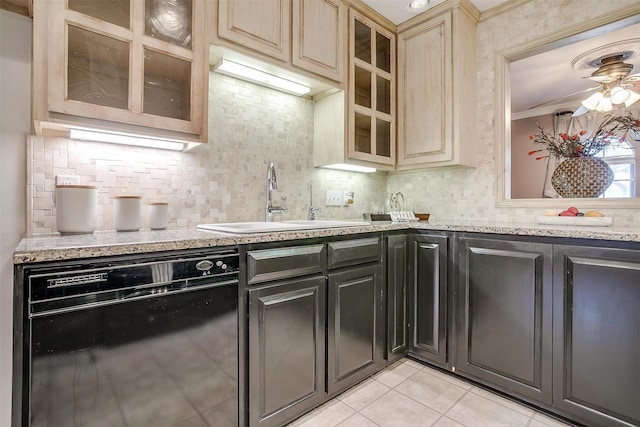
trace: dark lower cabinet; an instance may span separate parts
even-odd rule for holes
[[[383,368],[385,361],[392,362],[405,354],[446,369],[591,427],[625,427],[640,426],[640,251],[627,244],[623,248],[555,244],[556,239],[431,231],[404,235],[387,235],[385,265],[379,262],[383,248],[378,237],[328,242],[326,263],[324,245],[277,248],[272,252],[251,252],[257,285],[248,289],[249,426],[281,426]],[[287,274],[305,274],[304,278],[284,280]]]
[[[409,320],[410,328],[409,351],[415,357],[443,367],[447,364],[447,336],[448,248],[448,236],[422,234],[409,236],[410,247],[409,254]]]
[[[457,302],[457,329],[456,368],[457,372],[502,390],[548,404],[552,402],[552,245],[522,241],[461,237],[459,241],[459,278]]]
[[[406,354],[408,347],[408,317],[409,313],[408,306],[408,235],[402,234],[387,237],[387,251],[386,264],[387,276],[386,299],[387,304],[386,357],[388,362],[393,362]]]
[[[553,405],[569,414],[575,419],[589,426],[640,426],[640,251],[608,248],[598,248],[571,246],[555,246],[554,265],[554,387]]]
[[[328,293],[327,376],[327,390],[331,396],[370,376],[383,366],[383,347],[384,325],[382,301],[382,281],[380,264],[354,268],[329,274],[328,279]]]
[[[325,388],[325,300],[326,280],[324,276],[278,282],[270,286],[249,290],[249,421],[251,426],[280,426],[323,402],[326,397]]]

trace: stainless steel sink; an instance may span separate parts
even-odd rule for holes
[[[197,225],[197,229],[208,231],[215,231],[238,234],[263,233],[267,232],[290,231],[327,228],[353,227],[371,225],[367,222],[361,221],[316,220],[291,220],[293,221],[271,222],[249,222],[227,223],[201,224]]]

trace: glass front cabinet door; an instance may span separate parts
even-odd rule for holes
[[[394,166],[396,153],[395,132],[395,46],[395,35],[359,13],[351,10],[351,47],[350,103],[351,109],[349,119],[350,138],[349,157],[353,159]]]
[[[46,89],[46,102],[36,109],[36,120],[93,123],[96,119],[108,127],[113,125],[152,128],[151,133],[169,133],[189,139],[203,140],[207,68],[204,34],[204,12],[205,2],[190,0],[158,1],[154,0],[52,0],[34,3],[35,58],[34,63],[39,69],[34,73],[43,77],[39,81]]]

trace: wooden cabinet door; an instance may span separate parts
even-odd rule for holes
[[[343,82],[346,62],[345,54],[347,23],[347,7],[339,0],[294,0],[292,8],[292,62],[295,66],[339,82]]]
[[[404,32],[398,35],[398,165],[410,165],[431,162],[447,162],[453,160],[453,151],[451,130],[452,110],[451,14],[445,14]]]
[[[552,245],[520,241],[461,237],[459,241],[459,267],[456,366],[456,371],[499,389],[531,398],[547,404],[551,403],[552,345],[552,313],[551,309],[552,293]]]
[[[381,368],[383,349],[383,318],[380,265],[375,265],[366,267],[354,268],[329,275],[327,354],[327,390],[331,396],[366,378]]]
[[[351,9],[350,20],[350,65],[349,88],[349,133],[348,158],[355,160],[394,166],[396,157],[396,132],[395,128],[396,90],[395,76],[396,72],[396,50],[395,34],[386,30],[369,18]]]
[[[289,62],[290,54],[290,0],[220,0],[218,11],[218,36],[222,38],[285,62]]]
[[[409,266],[410,287],[409,298],[409,311],[410,333],[409,352],[421,359],[444,367],[447,362],[447,334],[448,246],[448,238],[444,236],[416,235],[410,237]]]
[[[64,124],[132,131],[136,133],[155,134],[147,128],[157,129],[157,135],[169,136],[206,142],[206,98],[208,75],[206,53],[208,48],[204,42],[204,3],[199,1],[181,0],[166,5],[153,2],[131,2],[130,9],[121,9],[116,2],[39,2],[34,11],[34,44],[40,53],[34,57],[34,86],[38,95],[35,99],[34,119],[44,123],[56,121]],[[163,17],[168,13],[179,21],[180,25],[168,23]]]
[[[571,413],[576,420],[586,425],[601,426],[621,426],[640,425],[640,371],[638,364],[640,357],[640,251],[605,248],[596,248],[569,246],[556,246],[554,257],[554,384],[553,405],[562,410]]]
[[[417,168],[460,165],[472,167],[476,165],[477,141],[474,118],[477,110],[476,93],[476,27],[478,17],[469,13],[469,9],[457,6],[405,31],[401,24],[398,29],[398,150],[397,170]]]
[[[386,260],[387,280],[386,295],[387,317],[386,357],[388,362],[393,362],[406,354],[408,346],[408,317],[409,313],[408,300],[408,251],[407,235],[389,236],[387,240],[387,256]]]
[[[249,421],[251,426],[280,426],[325,401],[325,298],[326,280],[324,276],[310,278],[279,282],[271,286],[249,290]]]

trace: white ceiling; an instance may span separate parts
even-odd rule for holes
[[[598,83],[585,78],[590,76],[597,68],[574,69],[571,65],[572,60],[582,54],[610,44],[632,39],[638,40],[640,33],[640,24],[636,24],[581,41],[511,63],[512,112],[517,113],[537,108],[537,106],[546,107],[560,104],[575,103],[575,108],[580,106],[579,102],[595,91],[589,91],[584,93],[576,94],[578,92],[601,87]],[[630,74],[640,73],[640,52],[636,50],[634,56],[623,61],[635,66]]]
[[[363,0],[363,2],[397,25],[417,15],[416,14],[408,11],[407,6],[410,0]],[[470,0],[476,7],[481,12],[485,11],[493,7],[506,2],[508,0]],[[443,2],[445,0],[429,0],[430,3],[429,8]]]
[[[593,91],[576,94],[578,92],[601,87],[596,83],[586,78],[597,68],[583,69],[574,69],[571,65],[572,60],[578,56],[593,49],[625,40],[638,38],[640,34],[640,18],[635,20],[635,24],[613,31],[595,31],[599,35],[511,63],[511,78],[512,112],[526,115],[543,109],[552,109],[556,106],[561,109],[577,109],[580,105],[580,101],[587,98]],[[397,25],[415,16],[415,14],[407,10],[408,0],[361,0],[366,4]],[[482,13],[509,0],[470,0]],[[640,73],[640,49],[637,49],[635,55],[624,62],[635,65],[631,74]],[[446,0],[430,0],[430,8]]]

